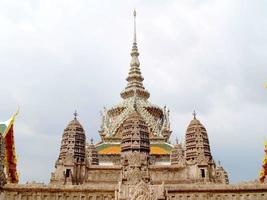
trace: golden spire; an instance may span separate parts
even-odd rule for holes
[[[126,88],[121,92],[121,97],[125,99],[129,97],[136,96],[142,97],[143,98],[148,99],[150,95],[145,89],[142,82],[143,82],[144,79],[141,74],[140,67],[139,69],[140,63],[138,58],[139,54],[137,45],[136,26],[136,11],[135,9],[133,14],[134,18],[134,33],[132,49],[130,54],[132,58],[130,64],[130,71],[129,71],[127,79],[126,79],[128,83]]]

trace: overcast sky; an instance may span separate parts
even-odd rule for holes
[[[120,101],[120,93],[126,85],[126,77],[129,69],[130,53],[133,36],[133,9],[137,8],[137,36],[141,66],[145,87],[151,94],[150,101],[160,106],[167,105],[171,112],[172,142],[177,137],[183,142],[186,129],[192,117],[193,109],[198,113],[197,117],[207,128],[213,157],[216,161],[220,160],[224,168],[228,171],[231,183],[257,179],[264,153],[263,141],[267,134],[267,90],[263,88],[267,79],[267,1],[261,0],[254,1],[246,0],[187,0],[173,1],[169,0],[141,1],[59,0],[27,0],[0,0],[0,121],[6,121],[15,111],[18,104],[21,108],[20,113],[15,122],[15,138],[21,182],[31,181],[48,182],[56,160],[59,154],[60,143],[63,130],[72,119],[74,110],[78,109],[79,119],[86,131],[87,140],[93,137],[95,141],[99,141],[98,132],[100,125],[99,111],[105,106],[110,107]]]

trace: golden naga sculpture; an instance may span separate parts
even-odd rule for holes
[[[267,175],[267,140],[265,140],[265,157],[263,161],[262,169],[261,169],[259,177],[259,181],[262,183],[264,183],[265,179]],[[267,90],[267,84],[266,82],[265,87]]]
[[[267,175],[267,139],[265,142],[265,157],[263,161],[262,169],[261,169],[259,177],[259,181],[262,183],[264,183],[265,179]],[[267,84],[266,82],[265,87],[267,90]]]
[[[262,170],[261,168],[259,180],[261,183],[264,183],[265,179],[267,175],[267,141],[265,141],[265,157],[263,161]]]

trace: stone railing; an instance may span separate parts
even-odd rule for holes
[[[115,192],[117,186],[108,184],[93,184],[74,186],[58,186],[54,185],[32,184],[17,185],[15,184],[8,184],[0,190],[0,200],[99,200],[111,200],[115,199]],[[186,184],[164,185],[165,195],[165,199],[170,200],[267,200],[267,184],[251,183],[243,183],[241,184],[230,185],[218,184]]]
[[[251,183],[244,183],[242,184],[228,185],[224,184],[220,184],[216,185],[212,184],[189,184],[173,185],[165,186],[166,194],[168,200],[225,200],[267,200],[267,184]]]
[[[36,184],[25,184],[23,185],[7,184],[4,188],[0,190],[0,200],[94,200],[98,199],[105,200],[111,200],[115,198],[115,190],[114,186],[106,184],[106,185],[101,184],[72,186],[73,185],[65,186],[50,185]]]

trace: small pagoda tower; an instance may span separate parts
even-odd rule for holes
[[[187,161],[196,162],[200,162],[199,158],[203,158],[208,161],[211,161],[212,159],[209,142],[208,135],[206,129],[196,117],[196,114],[194,110],[193,117],[187,129],[186,134],[186,159]]]
[[[196,113],[194,110],[193,114],[193,118],[190,123],[187,129],[186,134],[186,139],[185,144],[186,148],[185,153],[185,158],[187,166],[189,171],[190,177],[194,178],[199,181],[206,182],[212,182],[228,184],[229,182],[227,173],[221,165],[216,166],[216,165],[212,157],[209,142],[208,135],[206,129],[202,123],[196,118]]]
[[[73,120],[69,122],[68,126],[64,130],[63,136],[62,137],[59,157],[56,162],[55,167],[56,168],[54,173],[52,173],[51,179],[50,183],[71,184],[79,184],[83,183],[84,179],[85,169],[85,148],[86,138],[84,130],[80,123],[77,119],[77,112],[75,111]]]
[[[122,130],[121,152],[122,164],[123,170],[122,168],[122,173],[121,178],[123,183],[134,185],[142,181],[148,182],[149,178],[148,170],[149,160],[150,145],[149,140],[149,136],[148,127],[145,122],[142,118],[137,112],[133,112],[123,123]]]
[[[150,149],[149,135],[148,128],[145,121],[142,118],[137,112],[134,112],[134,113],[130,115],[128,119],[127,118],[123,124],[122,132],[121,149],[122,154],[126,154],[130,153],[137,152],[143,153],[149,155]]]
[[[225,170],[221,165],[220,160],[218,164],[216,167],[216,183],[229,184],[229,181],[228,174]]]
[[[91,143],[86,145],[86,163],[88,166],[91,165],[99,165],[99,162],[98,153],[93,142],[93,138],[91,138]]]
[[[215,168],[216,167],[211,154],[208,136],[206,129],[202,124],[196,117],[196,113],[194,110],[193,117],[187,129],[186,134],[186,139],[185,144],[186,148],[185,153],[185,158],[188,165],[191,169],[191,177],[195,177],[197,179],[202,179],[205,181],[209,181],[214,178]]]

